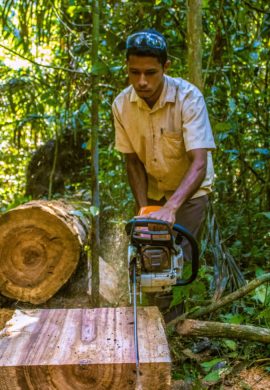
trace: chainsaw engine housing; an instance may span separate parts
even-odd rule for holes
[[[134,262],[136,262],[137,281],[138,281],[141,292],[150,292],[169,291],[172,286],[176,284],[177,278],[181,278],[183,265],[183,254],[181,246],[176,244],[174,236],[168,227],[163,225],[155,225],[154,230],[150,230],[149,227],[136,226],[131,235],[131,240],[128,252],[128,258],[129,270]]]

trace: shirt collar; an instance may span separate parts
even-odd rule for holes
[[[164,75],[164,84],[163,89],[159,98],[152,109],[153,110],[155,110],[161,108],[168,102],[175,102],[176,98],[176,86],[173,80],[170,76]],[[136,94],[135,90],[132,86],[131,89],[130,102],[135,102],[138,104],[139,108],[148,108],[151,112],[151,110],[148,106],[143,99],[142,99]]]

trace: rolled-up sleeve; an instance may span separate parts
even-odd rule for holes
[[[134,149],[133,148],[126,132],[121,122],[119,113],[117,107],[117,106],[114,101],[112,108],[114,118],[115,134],[115,149],[123,153],[134,153]]]
[[[186,151],[194,149],[204,148],[210,150],[214,149],[216,148],[212,132],[207,110],[205,102],[203,96],[201,95],[190,93],[186,98],[183,103],[182,110],[182,120],[183,136],[185,144]]]

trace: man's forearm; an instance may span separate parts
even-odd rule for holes
[[[146,172],[144,166],[137,156],[138,155],[131,153],[133,154],[126,154],[126,165],[128,177],[128,180],[138,208],[142,207],[147,205],[147,177]]]
[[[189,168],[181,182],[181,183],[174,193],[161,209],[155,212],[150,213],[149,217],[166,221],[174,225],[177,210],[182,206],[184,202],[191,198],[194,193],[199,189],[201,184],[205,177],[207,165],[207,149],[198,149],[188,152],[188,156],[191,163]]]
[[[167,202],[166,201],[165,207],[169,207],[175,212],[182,206],[184,202],[191,198],[196,192],[199,188],[205,177],[206,170],[205,165],[194,161],[191,165],[188,171],[182,180],[181,184]]]

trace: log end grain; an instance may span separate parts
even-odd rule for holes
[[[80,256],[81,246],[86,235],[76,216],[70,214],[70,208],[62,202],[56,202],[34,201],[9,211],[0,217],[0,292],[7,297],[22,301],[38,304],[47,301],[69,278],[77,266]]]

